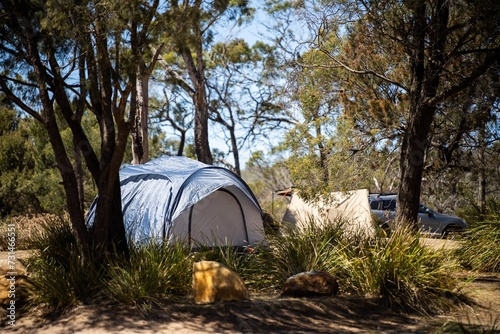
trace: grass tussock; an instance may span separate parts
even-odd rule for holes
[[[452,274],[458,270],[458,265],[450,252],[440,251],[423,246],[420,241],[420,235],[411,228],[407,227],[402,227],[394,231],[386,238],[368,238],[356,244],[348,244],[343,247],[343,251],[339,253],[341,265],[339,269],[339,273],[346,283],[343,288],[350,293],[362,292],[367,295],[382,297],[386,304],[395,309],[411,310],[423,313],[433,313],[444,309],[450,306],[452,302],[449,298],[457,293],[458,281]]]
[[[8,231],[13,231],[9,227],[13,226],[16,234],[16,250],[29,250],[31,241],[36,235],[40,234],[46,221],[57,219],[57,215],[47,214],[39,214],[41,215],[9,217],[0,221],[0,251],[8,251]]]
[[[35,250],[35,254],[27,260],[27,269],[33,280],[35,288],[34,302],[49,305],[56,310],[62,310],[76,305],[81,302],[89,302],[100,289],[100,272],[92,262],[84,259],[81,255],[81,251],[77,245],[76,240],[67,221],[59,217],[51,217],[44,220],[38,233],[34,234],[30,241],[30,248]]]
[[[132,245],[130,252],[130,259],[126,260],[117,256],[110,257],[107,261],[96,261],[84,258],[77,244],[68,221],[54,218],[45,221],[39,233],[31,239],[30,246],[36,252],[28,261],[27,268],[34,282],[36,294],[32,297],[34,304],[44,304],[57,311],[62,311],[82,303],[91,303],[104,300],[118,303],[134,305],[146,310],[168,296],[188,294],[190,290],[192,265],[192,257],[187,249],[179,245],[166,245],[152,242],[144,245]]]
[[[154,305],[159,305],[161,301],[172,296],[185,295],[190,292],[193,258],[190,254],[188,249],[180,244],[167,245],[152,241],[146,244],[132,246],[130,260],[126,262],[122,260],[113,260],[108,263],[102,280],[103,292],[108,299],[118,303],[134,305],[147,310]]]
[[[465,213],[469,223],[470,229],[466,233],[463,239],[463,244],[457,251],[457,255],[460,259],[464,267],[470,269],[483,272],[489,272],[500,273],[500,202],[492,200],[488,200],[485,212],[480,212],[479,208],[469,208]]]
[[[323,270],[335,275],[338,279],[341,291],[352,294],[381,297],[389,307],[426,313],[441,310],[449,305],[450,301],[449,297],[456,293],[457,283],[452,274],[458,267],[450,253],[429,249],[420,243],[420,236],[410,228],[401,227],[386,237],[370,236],[345,231],[343,225],[347,223],[343,221],[319,225],[311,220],[300,229],[290,229],[269,239],[270,260],[282,280],[299,272],[313,270]]]

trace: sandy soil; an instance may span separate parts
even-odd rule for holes
[[[481,274],[463,288],[471,298],[470,306],[461,306],[446,314],[430,317],[397,313],[383,307],[378,299],[365,298],[342,295],[336,297],[303,299],[291,298],[280,298],[276,295],[252,295],[251,300],[207,305],[196,305],[190,300],[171,302],[155,309],[153,315],[146,315],[133,307],[110,305],[85,305],[79,306],[61,315],[42,315],[40,310],[18,315],[15,326],[8,326],[6,316],[2,314],[0,326],[0,332],[25,333],[62,333],[216,333],[438,333],[464,333],[464,328],[477,330],[477,333],[491,333],[493,328],[500,334],[500,275]],[[4,259],[0,255],[0,265]],[[464,273],[465,278],[471,273]]]

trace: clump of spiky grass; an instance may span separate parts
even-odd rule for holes
[[[310,217],[304,222],[299,224],[300,228],[290,225],[284,225],[280,231],[275,233],[270,233],[267,235],[268,247],[268,260],[273,268],[273,272],[279,277],[276,278],[282,282],[292,275],[305,271],[318,270],[333,271],[338,266],[336,253],[337,254],[339,250],[339,242],[346,237],[343,227],[344,221],[330,222],[323,224],[319,224],[314,218]]]
[[[30,273],[34,283],[36,293],[33,297],[34,303],[43,303],[57,310],[63,309],[74,306],[81,302],[86,302],[93,298],[99,290],[100,280],[100,273],[92,261],[84,258],[73,234],[69,223],[64,217],[47,217],[41,225],[41,229],[30,239],[30,247],[35,250],[34,254],[27,262],[27,269]]]
[[[496,221],[483,222],[470,229],[465,235],[462,246],[457,249],[457,253],[464,266],[471,269],[484,272],[500,272],[500,219]]]
[[[457,287],[457,281],[452,275],[458,267],[451,254],[443,250],[434,250],[421,244],[420,239],[420,234],[407,224],[396,229],[386,238],[373,237],[365,239],[362,243],[346,245],[341,253],[343,275],[349,282],[344,288],[352,292],[360,291],[369,295],[380,296],[391,307],[406,310],[413,310],[424,313],[437,311],[446,308],[450,305],[449,297],[453,295]]]
[[[118,303],[135,305],[146,311],[155,305],[160,304],[162,300],[174,295],[186,295],[190,290],[193,258],[190,253],[188,248],[179,243],[168,244],[155,241],[151,241],[144,244],[132,246],[129,262],[116,257],[108,262],[103,281],[103,293],[109,299]]]
[[[337,277],[341,291],[355,294],[381,297],[387,305],[396,309],[413,310],[424,313],[441,310],[448,306],[449,297],[453,295],[458,282],[451,276],[457,267],[451,254],[446,252],[427,248],[420,243],[420,234],[410,227],[402,227],[392,231],[388,236],[372,235],[350,231],[347,227],[348,221],[322,222],[311,219],[299,228],[290,228],[268,238],[269,246],[269,259],[282,281],[290,276],[300,272],[314,270],[324,270]]]
[[[464,234],[462,246],[457,249],[457,254],[464,266],[469,269],[486,272],[500,272],[500,202],[490,199],[486,203],[486,209],[483,213],[478,207],[471,207],[463,210],[464,215],[469,223],[470,229]]]

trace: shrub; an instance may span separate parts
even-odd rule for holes
[[[500,272],[500,202],[492,200],[487,200],[486,212],[480,214],[472,207],[466,211],[470,213],[467,219],[472,221],[472,226],[467,232],[463,240],[463,245],[457,251],[458,256],[465,267],[475,270],[487,272]]]
[[[303,271],[322,270],[329,272],[338,278],[341,291],[359,295],[380,296],[391,307],[417,311],[425,313],[438,310],[447,306],[448,301],[447,297],[453,295],[457,281],[451,276],[456,267],[451,254],[424,247],[419,241],[420,235],[409,228],[396,229],[387,237],[371,236],[344,232],[343,226],[349,222],[341,221],[322,224],[311,219],[302,229],[287,229],[284,233],[275,235],[269,239],[269,253],[270,261],[275,267],[275,272],[279,274],[282,281],[292,275]]]
[[[361,292],[368,295],[380,296],[392,308],[411,310],[425,313],[439,310],[446,307],[449,301],[447,297],[453,295],[457,285],[457,280],[451,275],[458,268],[451,254],[443,250],[437,251],[424,246],[420,242],[420,234],[409,227],[402,227],[395,230],[386,238],[369,238],[355,244],[346,244],[339,254],[342,258],[341,275],[345,280],[344,289],[352,293]]]
[[[91,261],[83,258],[77,244],[68,221],[61,217],[46,217],[40,231],[34,235],[30,242],[31,248],[35,250],[35,254],[27,260],[27,270],[31,273],[36,293],[34,301],[38,303],[44,303],[58,310],[73,306],[81,302],[86,302],[91,300],[99,290],[100,273]]]
[[[146,244],[131,246],[130,261],[116,260],[110,261],[106,269],[103,285],[105,294],[110,300],[121,303],[134,305],[146,310],[150,309],[154,304],[159,304],[161,300],[172,295],[185,295],[191,291],[191,283],[193,260],[188,248],[178,243],[167,245],[152,241]]]

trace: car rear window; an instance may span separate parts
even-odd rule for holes
[[[370,204],[372,210],[379,210],[379,207],[381,202],[377,201],[372,201]]]
[[[383,205],[382,210],[388,210],[395,211],[396,209],[396,200],[383,200]]]

